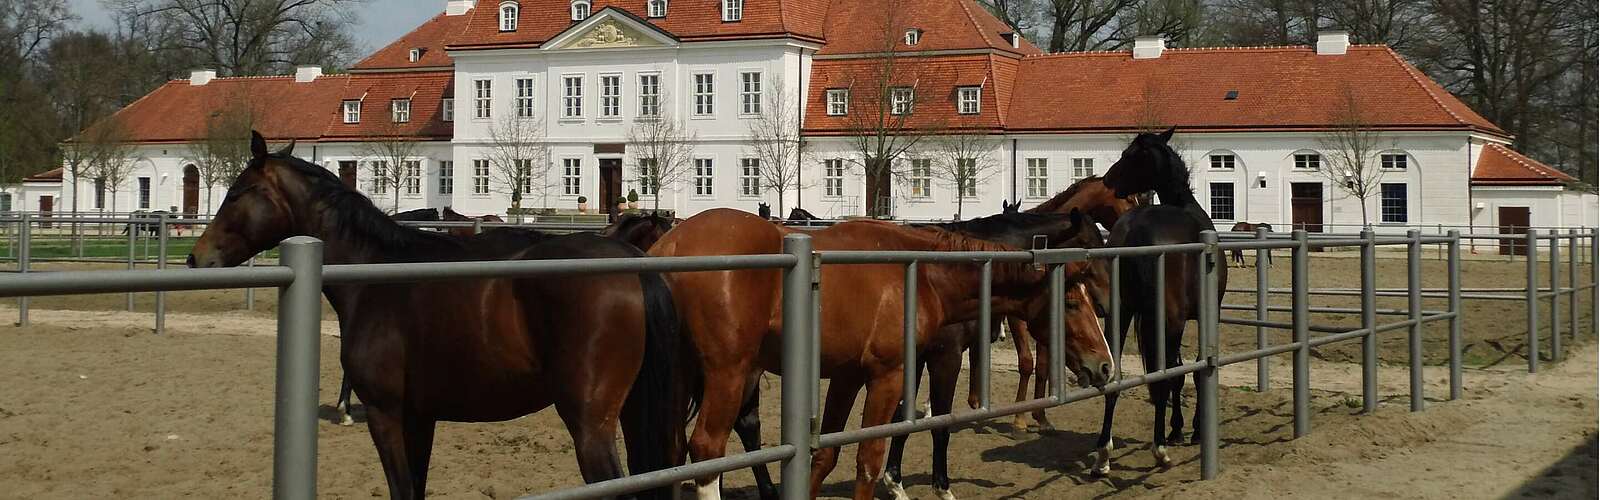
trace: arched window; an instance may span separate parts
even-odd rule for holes
[[[591,13],[591,4],[589,0],[574,0],[571,5],[571,19],[574,21],[584,21]]]
[[[648,3],[648,17],[655,18],[666,17],[668,0],[650,0]]]
[[[1211,170],[1232,171],[1241,166],[1238,156],[1233,151],[1222,149],[1209,152],[1204,159],[1209,169]]]
[[[500,4],[500,31],[505,32],[516,31],[518,23],[519,12],[520,8],[516,2],[507,1]]]

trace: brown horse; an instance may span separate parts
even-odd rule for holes
[[[1238,222],[1229,230],[1233,232],[1241,232],[1254,233],[1259,229],[1265,229],[1268,233],[1273,231],[1272,225],[1265,223],[1260,223]],[[1242,249],[1233,249],[1231,252],[1232,261],[1240,267],[1244,267],[1245,260]],[[1267,262],[1270,263],[1271,258],[1270,251],[1266,255]]]
[[[669,276],[681,316],[700,352],[705,376],[703,403],[689,446],[696,462],[720,457],[751,385],[764,370],[777,372],[781,359],[777,341],[781,325],[781,274],[776,270],[677,273]],[[887,424],[901,397],[904,266],[898,265],[824,266],[822,273],[820,377],[831,379],[821,431],[842,431],[848,413],[863,385],[868,391],[862,426]],[[649,253],[656,256],[779,254],[784,235],[796,232],[740,211],[714,208],[691,218],[669,232]],[[816,250],[1004,251],[1018,249],[935,228],[917,228],[857,220],[810,233]],[[973,266],[928,264],[918,266],[916,346],[920,349],[935,342],[940,325],[975,318],[980,270]],[[1045,273],[1025,264],[998,264],[992,267],[996,314],[1014,313],[1045,284]],[[884,440],[863,441],[859,453],[854,498],[868,499],[883,468]],[[834,465],[838,450],[834,448],[816,452],[811,487],[813,496]],[[1052,217],[1046,234],[1056,241],[1080,230],[1062,217]],[[715,475],[696,480],[701,498],[720,498],[720,479]],[[1090,381],[1107,361],[1084,355],[1087,366],[1072,367]],[[1069,272],[1083,272],[1087,265],[1069,265]]]
[[[673,227],[677,220],[672,218],[651,213],[649,214],[624,214],[600,232],[601,235],[627,243],[643,251],[647,251],[663,236]]]
[[[442,221],[460,222],[471,222],[475,221],[501,223],[505,221],[501,218],[492,214],[474,217],[465,215],[455,212],[452,208],[447,206],[442,209],[440,217]],[[464,238],[473,236],[476,232],[473,227],[452,227],[447,230],[448,233],[455,236]]]
[[[699,374],[692,344],[680,335],[671,296],[659,274],[641,273],[368,285],[327,285],[323,291],[341,322],[341,363],[368,410],[367,422],[394,499],[423,498],[436,421],[507,421],[554,405],[571,433],[583,478],[589,483],[618,477],[623,473],[613,441],[619,421],[624,434],[631,472],[641,473],[681,464],[683,431],[697,395]],[[233,267],[291,235],[307,235],[322,239],[327,264],[392,263],[480,260],[633,257],[642,253],[624,244],[590,234],[548,237],[515,231],[493,231],[468,240],[400,226],[325,169],[282,152],[269,154],[262,136],[253,135],[251,161],[231,187],[220,210],[189,256],[190,267]],[[669,498],[671,487],[647,492],[651,498]]]

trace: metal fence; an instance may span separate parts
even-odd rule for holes
[[[1202,478],[1214,478],[1218,471],[1218,368],[1293,353],[1293,427],[1296,438],[1311,431],[1309,352],[1319,346],[1362,339],[1363,401],[1368,412],[1376,407],[1376,351],[1379,334],[1403,329],[1408,335],[1412,411],[1423,409],[1422,326],[1434,322],[1449,322],[1450,399],[1461,396],[1461,235],[1457,234],[1424,236],[1414,231],[1405,237],[1378,237],[1370,233],[1313,239],[1302,230],[1282,238],[1256,234],[1254,240],[1219,240],[1219,234],[1206,231],[1200,243],[1146,247],[987,252],[906,252],[812,251],[810,236],[795,233],[784,238],[782,254],[732,256],[350,265],[322,265],[322,243],[309,237],[292,237],[281,244],[279,265],[224,269],[26,273],[0,281],[0,297],[267,287],[279,288],[273,495],[278,498],[315,498],[321,292],[322,285],[548,276],[553,274],[781,269],[783,277],[781,443],[761,450],[539,495],[535,499],[589,498],[634,492],[763,463],[783,462],[782,496],[787,499],[808,498],[812,450],[1053,407],[1192,373],[1196,375]],[[915,413],[914,330],[906,329],[906,413],[902,422],[826,434],[819,434],[818,299],[828,286],[819,279],[821,265],[899,264],[905,266],[906,325],[915,325],[917,267],[923,265],[973,265],[981,267],[979,356],[972,372],[979,382],[981,407],[974,411],[919,418]],[[990,399],[990,277],[994,264],[1033,264],[1049,268],[1050,324],[1047,346],[1055,360],[1064,360],[1063,298],[1067,263],[1104,260],[1111,271],[1110,318],[1121,314],[1122,260],[1194,258],[1204,272],[1197,286],[1201,308],[1195,360],[1133,376],[1122,374],[1104,388],[1067,389],[1062,363],[1052,363],[1050,394],[1042,399],[996,405]],[[1224,251],[1256,250],[1259,259],[1275,248],[1291,252],[1291,322],[1266,321],[1263,293],[1258,294],[1256,319],[1223,317],[1218,302],[1217,266],[1225,265]],[[1311,306],[1308,265],[1313,248],[1352,247],[1361,249],[1361,307],[1354,310]],[[1376,250],[1389,246],[1406,248],[1408,277],[1406,309],[1377,308]],[[1420,248],[1430,243],[1448,247],[1447,307],[1424,311]],[[1256,350],[1223,353],[1219,332],[1221,323],[1291,330],[1293,341],[1271,346],[1260,333]],[[1592,270],[1599,229],[1584,233],[1532,235],[1529,241],[1549,240],[1553,249],[1588,238]],[[1311,313],[1361,313],[1360,327],[1338,327],[1312,324]],[[1600,291],[1595,283],[1576,284],[1526,292],[1531,298],[1556,298],[1565,293],[1572,301],[1581,290]],[[1118,364],[1122,358],[1119,323],[1111,320],[1108,331]],[[1167,354],[1157,342],[1156,366],[1164,367]],[[1404,316],[1402,320],[1379,324],[1378,315]],[[1568,275],[1576,276],[1577,260],[1568,260]],[[24,267],[28,261],[24,244],[19,252]],[[1559,259],[1551,258],[1553,276]],[[1158,305],[1164,294],[1154,293]]]

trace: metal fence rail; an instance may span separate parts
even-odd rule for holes
[[[1312,348],[1361,338],[1364,409],[1376,409],[1377,336],[1399,330],[1407,331],[1411,410],[1423,410],[1422,326],[1447,321],[1451,400],[1461,395],[1461,234],[1425,236],[1414,230],[1404,238],[1378,237],[1371,232],[1313,240],[1305,231],[1294,231],[1285,238],[1258,232],[1251,241],[1221,240],[1216,232],[1205,232],[1200,243],[1148,247],[1038,250],[1027,252],[813,252],[809,235],[795,234],[785,237],[782,254],[704,257],[465,262],[417,264],[322,265],[322,242],[306,237],[289,238],[281,244],[279,265],[213,270],[80,271],[20,274],[0,281],[0,297],[264,287],[279,287],[274,468],[275,498],[315,498],[321,287],[326,284],[373,283],[542,276],[551,274],[776,269],[783,272],[781,444],[753,452],[544,494],[533,498],[590,498],[635,492],[762,463],[783,461],[783,498],[808,497],[811,454],[816,449],[1053,407],[1188,374],[1196,375],[1202,477],[1210,479],[1219,472],[1218,368],[1256,360],[1259,386],[1267,388],[1266,358],[1293,353],[1293,427],[1296,438],[1311,432],[1309,355]],[[1111,269],[1110,316],[1117,317],[1122,309],[1120,263],[1125,259],[1152,259],[1159,263],[1174,258],[1194,259],[1202,273],[1196,287],[1201,306],[1196,357],[1167,368],[1165,347],[1156,342],[1155,369],[1136,376],[1123,375],[1120,323],[1107,322],[1117,376],[1107,387],[1068,390],[1061,363],[1051,363],[1051,389],[1045,398],[995,406],[990,400],[990,342],[979,342],[981,353],[972,371],[980,386],[982,406],[978,411],[919,418],[915,413],[915,331],[908,326],[904,353],[908,374],[903,396],[908,411],[898,423],[821,435],[816,427],[819,396],[817,298],[827,288],[816,271],[823,265],[895,264],[905,266],[906,325],[915,325],[916,269],[926,265],[980,265],[980,337],[988,341],[990,284],[994,264],[1030,264],[1047,267],[1051,308],[1047,347],[1057,361],[1066,359],[1063,310],[1066,265],[1099,260]],[[1256,293],[1255,318],[1223,318],[1218,296],[1217,266],[1225,265],[1224,251],[1256,250],[1258,289],[1271,293],[1266,271],[1271,249],[1291,251],[1290,322],[1268,321],[1267,293]],[[1313,325],[1310,314],[1334,309],[1311,306],[1309,250],[1327,246],[1353,246],[1361,249],[1360,326]],[[1563,294],[1568,298],[1569,334],[1577,334],[1576,297],[1583,290],[1600,291],[1595,282],[1576,284],[1578,240],[1588,240],[1592,271],[1600,230],[1525,236],[1528,242],[1549,241],[1551,279],[1548,293],[1538,289],[1536,258],[1529,258],[1529,302],[1548,297],[1553,314],[1561,311],[1556,303]],[[1375,250],[1385,246],[1404,247],[1407,257],[1406,308],[1387,311],[1405,319],[1378,323]],[[1420,249],[1425,243],[1448,246],[1448,281],[1444,310],[1423,310]],[[1219,331],[1220,324],[1242,324],[1257,328],[1255,350],[1223,353]],[[1263,332],[1270,327],[1292,331],[1292,342],[1272,346]],[[1562,241],[1569,247],[1565,288],[1556,278]],[[30,216],[18,217],[20,243],[28,242]],[[17,250],[20,270],[28,271],[28,244]],[[1562,334],[1552,314],[1553,341]],[[1163,266],[1158,265],[1157,282],[1166,279]],[[1530,369],[1537,369],[1537,356],[1530,356]],[[1529,307],[1531,325],[1539,308]],[[1539,340],[1530,329],[1530,347]]]

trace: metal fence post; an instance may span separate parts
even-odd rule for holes
[[[1593,327],[1591,331],[1592,337],[1600,338],[1600,227],[1591,229],[1590,248],[1590,275],[1592,283],[1590,308],[1592,313]]]
[[[472,222],[473,226],[473,234],[482,234],[482,222],[480,219],[474,218]]]
[[[1208,366],[1195,372],[1197,399],[1195,410],[1200,419],[1195,432],[1200,433],[1202,480],[1214,479],[1218,472],[1218,431],[1217,412],[1219,391],[1216,361],[1218,353],[1218,322],[1220,315],[1217,265],[1227,265],[1217,245],[1218,237],[1216,231],[1202,231],[1200,240],[1209,247],[1201,253],[1202,275],[1200,286],[1199,344],[1200,358]]]
[[[1064,372],[1065,354],[1064,302],[1065,298],[1065,264],[1056,264],[1050,267],[1049,280],[1049,307],[1048,314],[1050,325],[1048,351],[1050,355],[1049,373],[1051,378],[1049,387],[1053,398],[1059,404],[1065,394]]]
[[[1525,339],[1529,373],[1534,373],[1538,372],[1540,351],[1539,345],[1538,302],[1538,291],[1539,287],[1537,263],[1538,243],[1536,230],[1529,228],[1524,239],[1525,256],[1527,261],[1526,272],[1526,319],[1528,331]]]
[[[1302,229],[1296,229],[1292,234],[1296,245],[1293,250],[1292,275],[1292,311],[1293,341],[1296,346],[1293,358],[1293,372],[1294,437],[1298,438],[1307,435],[1310,431],[1309,388],[1309,327],[1308,322],[1309,310],[1308,287],[1308,233]]]
[[[1420,230],[1412,229],[1407,232],[1408,241],[1408,260],[1407,265],[1408,275],[1407,316],[1410,323],[1408,331],[1408,360],[1410,376],[1410,386],[1411,411],[1422,411],[1424,407],[1424,390],[1422,348],[1422,323],[1421,274],[1422,246]]]
[[[918,371],[916,347],[917,333],[917,285],[918,263],[913,261],[905,265],[903,300],[903,375],[902,416],[905,422],[915,421],[917,410],[916,403],[919,384],[917,378]]]
[[[1567,275],[1570,289],[1567,293],[1568,305],[1568,332],[1573,344],[1577,344],[1579,327],[1578,318],[1578,303],[1579,289],[1583,286],[1579,278],[1579,268],[1578,264],[1581,259],[1581,255],[1578,251],[1578,241],[1580,237],[1577,229],[1569,229],[1567,237],[1568,243],[1567,261],[1568,267]]]
[[[1550,344],[1552,361],[1558,362],[1563,359],[1561,331],[1560,300],[1561,293],[1560,282],[1560,265],[1561,255],[1559,230],[1552,228],[1549,232],[1549,278],[1550,290],[1549,294],[1550,330],[1552,338]]]
[[[245,290],[245,309],[248,311],[254,311],[255,295],[255,289],[248,286]],[[245,266],[253,268],[256,264],[256,257],[252,257],[247,262]]]
[[[1155,278],[1153,290],[1153,305],[1150,310],[1156,311],[1153,331],[1156,332],[1156,336],[1151,338],[1164,338],[1166,330],[1166,296],[1165,292],[1166,284],[1166,260],[1167,254],[1163,252],[1155,255]],[[1154,367],[1146,367],[1147,373],[1156,370],[1165,371],[1167,364],[1166,341],[1156,341],[1154,347],[1156,363]],[[1146,347],[1141,343],[1141,354]],[[1136,327],[1143,329],[1142,325]]]
[[[1106,330],[1110,332],[1110,347],[1113,359],[1114,377],[1116,381],[1120,381],[1124,378],[1121,364],[1124,344],[1121,318],[1122,314],[1121,279],[1121,256],[1113,256],[1109,263],[1110,285],[1108,295],[1110,306],[1105,319]]]
[[[991,381],[992,319],[992,271],[993,261],[989,260],[982,263],[979,296],[979,340],[976,349],[976,366],[970,367],[972,377],[976,377],[978,384],[980,408],[987,410],[991,407]]]
[[[1365,241],[1361,249],[1361,307],[1362,311],[1361,325],[1367,332],[1362,339],[1362,379],[1363,411],[1370,414],[1376,411],[1378,401],[1377,386],[1377,351],[1378,343],[1376,309],[1376,280],[1375,233],[1368,228],[1359,233]]]
[[[1270,290],[1270,249],[1257,249],[1256,254],[1256,315],[1255,319],[1259,321],[1266,321],[1268,317],[1268,297]],[[1269,360],[1266,356],[1256,360],[1257,376],[1257,392],[1266,392],[1270,388],[1269,369]],[[1256,326],[1257,349],[1265,349],[1268,343],[1266,329],[1261,326]],[[1256,232],[1256,240],[1264,241],[1268,239],[1268,233],[1265,228],[1257,227]]]
[[[1461,264],[1460,230],[1450,230],[1449,234],[1450,240],[1448,247],[1448,310],[1452,315],[1449,321],[1449,358],[1450,400],[1456,400],[1461,397],[1462,387],[1462,362],[1461,327],[1462,323],[1460,270]]]
[[[134,270],[136,266],[135,261],[135,257],[139,228],[133,224],[134,220],[130,215],[130,223],[126,226],[127,230],[127,270]],[[135,311],[135,294],[131,292],[126,294],[127,308],[128,313]]]
[[[317,410],[320,373],[320,338],[323,243],[311,237],[297,236],[285,240],[280,246],[282,263],[294,271],[294,282],[280,289],[278,318],[273,497],[278,500],[291,499],[311,500],[316,497],[317,429]]]
[[[167,215],[163,214],[158,217],[157,227],[158,231],[158,259],[156,265],[157,269],[165,269],[167,265],[168,249],[168,234]],[[158,290],[155,294],[155,334],[164,334],[165,314],[165,304],[166,292]]]
[[[812,327],[810,323],[813,318],[813,258],[811,237],[803,234],[790,234],[785,237],[783,245],[785,252],[796,257],[796,265],[784,271],[782,370],[781,431],[783,443],[794,447],[794,455],[783,461],[781,491],[783,500],[802,500],[810,497],[810,487],[812,444],[812,416],[816,408],[812,385],[818,374],[811,371]]]
[[[24,212],[20,215],[21,219],[18,235],[17,253],[18,257],[18,267],[19,273],[25,274],[29,272],[31,267],[31,226],[29,214]],[[29,326],[29,297],[18,297],[18,306],[19,310],[17,326],[24,327]]]

